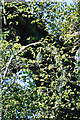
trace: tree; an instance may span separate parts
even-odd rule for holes
[[[2,66],[2,78],[3,102],[4,111],[3,118],[5,117],[11,119],[11,115],[15,119],[29,117],[28,114],[33,118],[51,118],[55,117],[56,120],[58,119],[65,120],[69,119],[71,120],[75,119],[75,120],[79,119],[80,102],[79,101],[80,85],[79,87],[78,69],[75,69],[76,60],[74,58],[79,47],[79,40],[80,32],[78,27],[79,25],[79,3],[75,3],[77,4],[68,6],[66,3],[53,2],[55,3],[46,2],[38,3],[28,2],[30,3],[5,3],[3,13],[3,38],[7,40],[1,40],[2,50],[2,60],[5,62]],[[32,89],[20,89],[18,84],[14,84],[17,79],[16,76],[20,71],[25,71],[21,78],[26,81],[25,73],[35,82],[33,86],[29,79],[30,88]],[[11,112],[9,115],[5,113],[6,109]],[[9,80],[9,81],[13,80],[13,82],[8,84],[4,84]],[[8,94],[17,89],[19,91],[13,92],[11,96]],[[21,109],[16,105],[18,104],[22,107]],[[25,93],[30,95],[25,97]],[[5,99],[9,100],[5,103]],[[13,108],[11,106],[13,100]],[[17,110],[20,112],[17,115]],[[4,88],[5,85],[8,88]],[[9,87],[10,91],[7,91]],[[4,12],[5,9],[5,14]],[[17,96],[18,93],[18,98]],[[35,106],[33,107],[30,106]],[[24,110],[25,107],[25,111]]]

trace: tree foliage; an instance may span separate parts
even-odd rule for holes
[[[67,5],[67,3],[55,2],[30,2],[26,3],[5,3],[3,6],[3,40],[0,41],[0,44],[2,56],[2,84],[2,108],[3,106],[2,115],[2,119],[22,119],[20,118],[27,119],[36,119],[47,118],[49,119],[55,117],[56,120],[79,120],[80,100],[80,85],[79,70],[76,66],[77,61],[75,60],[75,56],[80,44],[80,40],[79,39],[80,35],[79,24],[79,2],[72,5]],[[26,82],[28,79],[29,85],[27,88],[23,88],[18,84],[16,82],[17,80]],[[32,78],[33,82],[30,82]]]

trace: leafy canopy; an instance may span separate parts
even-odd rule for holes
[[[57,2],[40,2],[33,3],[35,2],[21,3],[9,3],[5,2],[3,6],[3,40],[0,41],[0,45],[2,56],[2,66],[1,64],[2,70],[2,108],[3,106],[2,114],[2,118],[5,119],[32,119],[51,118],[55,117],[56,120],[74,120],[72,119],[79,120],[80,100],[79,96],[80,92],[80,81],[78,76],[79,70],[77,66],[76,68],[76,63],[75,56],[80,44],[79,37],[80,33],[79,28],[79,1],[75,4],[69,6],[65,3]],[[28,88],[23,88],[18,84],[16,82],[17,80],[26,82],[28,80],[30,85],[26,87]],[[33,82],[30,82],[32,78]]]

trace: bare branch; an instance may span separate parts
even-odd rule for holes
[[[10,59],[6,66],[6,68],[4,72],[3,78],[6,77],[7,72],[10,64],[11,63],[13,58],[17,55],[19,54],[27,48],[33,45],[42,44],[41,42],[35,42],[37,43],[32,43],[27,45],[23,47],[17,52],[13,55],[11,55]]]

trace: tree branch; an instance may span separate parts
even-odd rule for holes
[[[32,43],[23,47],[17,52],[13,55],[11,55],[10,59],[6,66],[6,68],[4,72],[3,78],[6,77],[7,72],[10,64],[11,63],[13,58],[17,55],[19,54],[27,48],[33,45],[42,44],[41,42],[35,42],[37,43]]]

